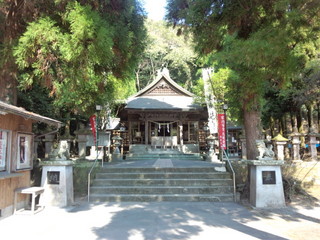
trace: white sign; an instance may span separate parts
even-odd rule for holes
[[[31,168],[32,164],[32,135],[28,134],[19,134],[18,137],[17,165],[17,169],[24,169]]]
[[[3,170],[5,170],[6,164],[7,145],[7,139],[8,133],[5,131],[1,131],[0,129],[0,171]]]

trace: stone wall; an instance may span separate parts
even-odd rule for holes
[[[319,194],[320,184],[320,161],[306,162],[287,162],[281,167],[282,171],[283,177],[287,179],[292,178],[300,182],[302,187],[314,196],[320,198],[320,192]],[[236,185],[241,187],[244,185],[247,178],[247,164],[241,161],[232,161],[232,165],[236,174]]]
[[[88,192],[88,174],[92,166],[93,162],[81,161],[77,161],[73,167],[73,171],[74,197],[76,198],[86,196]],[[91,174],[91,179],[95,179],[95,174],[100,167],[101,167],[101,163],[97,163],[95,168],[93,172]]]

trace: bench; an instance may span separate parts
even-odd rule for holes
[[[18,194],[26,194],[31,195],[31,209],[30,213],[33,214],[34,214],[42,210],[44,208],[42,207],[38,208],[40,209],[36,209],[35,202],[36,197],[44,192],[44,188],[42,187],[21,187],[23,188],[19,188],[15,189],[14,200],[14,214],[16,214],[25,210],[26,209],[17,210],[17,200]]]

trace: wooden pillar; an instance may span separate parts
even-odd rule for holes
[[[178,125],[179,129],[179,133],[180,145],[183,146],[183,127],[181,119],[179,122],[179,127]]]
[[[129,141],[130,146],[132,143],[132,138],[131,125],[132,125],[130,120],[129,122],[128,126],[129,125],[128,127]]]
[[[148,131],[149,129],[148,124],[148,120],[145,120],[145,145],[148,145],[148,138],[149,134]]]

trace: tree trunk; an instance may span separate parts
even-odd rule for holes
[[[320,131],[320,103],[317,103],[318,113],[318,122],[317,120],[318,128],[318,134]]]
[[[300,133],[301,132],[302,124],[302,118],[301,109],[300,109],[296,112],[297,124],[297,129]]]
[[[311,103],[307,105],[308,115],[307,113],[308,119],[308,121],[309,133],[311,128],[314,130],[314,120],[313,115],[315,103],[311,102],[313,103]]]
[[[247,156],[248,160],[255,160],[258,155],[256,145],[256,140],[261,139],[261,126],[260,111],[256,110],[247,110],[245,107],[244,112],[244,125],[246,136]]]
[[[276,134],[274,130],[275,128],[274,118],[272,117],[270,117],[270,126],[269,124],[270,128],[270,133],[272,138],[275,137],[275,133]]]
[[[16,105],[17,103],[17,81],[16,77],[17,71],[17,67],[12,53],[12,49],[15,41],[21,34],[25,29],[27,21],[32,19],[34,15],[32,11],[35,9],[32,1],[20,0],[16,0],[14,1],[4,1],[1,9],[0,10],[5,17],[4,21],[0,27],[0,31],[2,34],[0,41],[3,45],[2,59],[3,63],[0,67],[0,100]]]
[[[17,91],[16,70],[16,66],[12,57],[9,57],[9,58],[2,66],[0,70],[0,100],[5,102],[8,103],[15,105],[17,104]]]
[[[135,72],[136,78],[136,87],[137,91],[140,91],[140,78],[139,77],[140,69],[139,69]]]

